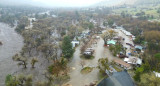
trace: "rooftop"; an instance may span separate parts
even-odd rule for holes
[[[119,59],[114,59],[114,63],[115,62],[128,68],[132,66],[131,65]]]
[[[115,45],[116,43],[116,41],[112,40],[108,41],[107,42],[108,45],[111,44]]]
[[[130,64],[137,64],[141,65],[142,64],[142,60],[140,58],[134,57],[133,56],[129,58],[125,58],[124,61]]]
[[[97,86],[135,86],[133,81],[132,80],[130,76],[127,72],[128,71],[124,71],[120,72],[114,72],[112,76],[109,77],[102,80]]]

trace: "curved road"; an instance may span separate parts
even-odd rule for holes
[[[1,23],[0,24],[0,41],[2,41],[3,45],[0,46],[0,86],[4,86],[5,82],[5,79],[6,75],[11,74],[12,74],[18,70],[18,68],[15,62],[13,62],[12,57],[14,55],[19,52],[20,52],[20,51],[23,46],[23,39],[20,35],[15,32],[14,28],[9,27],[7,24]]]

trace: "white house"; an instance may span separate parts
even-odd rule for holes
[[[75,46],[80,44],[80,42],[78,41],[74,41],[70,42],[72,43],[72,48],[76,47]]]
[[[135,57],[131,56],[133,57],[125,58],[124,60],[126,63],[136,65],[141,65],[142,64],[142,60],[139,58]]]

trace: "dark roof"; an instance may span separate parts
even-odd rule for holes
[[[121,72],[114,72],[113,75],[109,76],[109,77],[102,80],[97,86],[135,86],[133,81],[132,80],[130,76],[127,72],[128,71],[123,71]]]

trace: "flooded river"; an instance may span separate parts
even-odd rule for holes
[[[9,27],[7,24],[1,23],[0,24],[0,41],[4,44],[0,46],[0,86],[4,86],[5,82],[5,79],[6,75],[15,73],[18,69],[18,67],[14,61],[12,60],[12,56],[20,51],[23,46],[23,39],[20,35],[15,32],[14,28]]]

